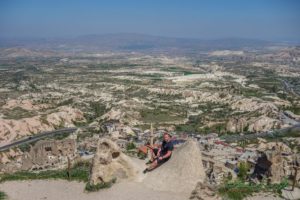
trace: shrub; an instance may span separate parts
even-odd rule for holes
[[[31,147],[30,144],[26,143],[22,144],[19,146],[19,149],[23,152],[29,152]]]
[[[0,200],[3,200],[7,198],[7,196],[4,192],[0,191]]]
[[[140,151],[137,153],[138,158],[144,160],[147,158],[147,154],[144,153]]]
[[[288,184],[287,180],[283,180],[281,183],[275,184],[270,184],[258,183],[260,184],[249,183],[239,180],[231,182],[225,182],[223,186],[221,186],[218,190],[219,194],[225,198],[225,199],[240,200],[244,199],[246,197],[251,195],[255,193],[262,192],[267,193],[269,192],[274,193],[280,195],[282,190],[288,186]]]
[[[129,151],[135,149],[136,149],[136,147],[134,143],[133,142],[129,142],[126,146],[126,150]]]
[[[25,180],[46,179],[61,179],[72,180],[88,182],[90,165],[88,162],[80,162],[76,164],[68,171],[67,169],[59,170],[50,170],[38,172],[21,171],[9,174],[8,173],[0,175],[0,182],[10,181],[19,180]]]
[[[249,168],[249,165],[245,162],[241,162],[239,165],[239,169],[238,176],[240,180],[245,181],[247,177]]]

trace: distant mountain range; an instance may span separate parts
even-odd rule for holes
[[[8,39],[0,38],[0,47],[5,48],[9,48],[13,47],[33,49],[64,51],[88,52],[101,51],[130,51],[153,52],[167,52],[190,53],[197,51],[228,50],[238,50],[250,48],[251,49],[259,49],[267,46],[276,45],[285,45],[268,41],[253,39],[229,38],[224,39],[206,40],[199,39],[177,38],[157,36],[129,33],[120,33],[119,34],[87,35],[70,38],[53,38],[43,39],[39,38],[27,39]]]

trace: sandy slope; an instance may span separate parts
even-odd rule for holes
[[[160,192],[152,190],[146,187],[142,183],[134,182],[123,182],[115,184],[112,188],[103,190],[96,192],[88,193],[84,192],[84,183],[74,182],[70,182],[62,180],[35,180],[33,181],[17,181],[7,182],[0,185],[0,190],[5,192],[9,197],[10,200],[39,200],[43,199],[52,200],[144,200],[142,199],[151,200],[181,200],[188,199],[188,195],[179,194],[168,192]]]
[[[145,161],[133,158],[134,163],[136,164],[135,168],[139,169],[139,173],[135,180],[126,181],[124,180],[118,183],[114,184],[111,188],[102,190],[98,192],[94,192],[88,193],[84,191],[85,184],[81,182],[77,182],[75,181],[69,182],[65,180],[44,180],[22,181],[10,181],[0,184],[0,191],[4,191],[9,197],[9,200],[39,200],[43,199],[50,200],[145,200],[184,200],[189,198],[189,194],[170,192],[157,191],[145,186],[144,180],[149,174],[144,175],[142,171],[145,167]]]

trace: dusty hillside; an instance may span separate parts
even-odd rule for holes
[[[69,127],[74,126],[73,122],[77,120],[84,120],[83,114],[80,110],[72,108],[65,106],[61,106],[63,107],[58,108],[56,112],[44,115],[38,115],[30,117],[18,119],[6,119],[0,118],[0,145],[4,145],[9,143],[14,140],[29,135],[35,134],[39,132],[53,130],[60,127],[60,126],[65,127]]]

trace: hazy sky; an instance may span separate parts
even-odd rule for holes
[[[180,37],[205,38],[222,38],[229,37],[256,38],[274,40],[300,40],[300,0],[105,0],[80,0],[0,0],[0,36],[5,37],[49,37],[72,36],[91,34],[120,33],[125,32]]]

